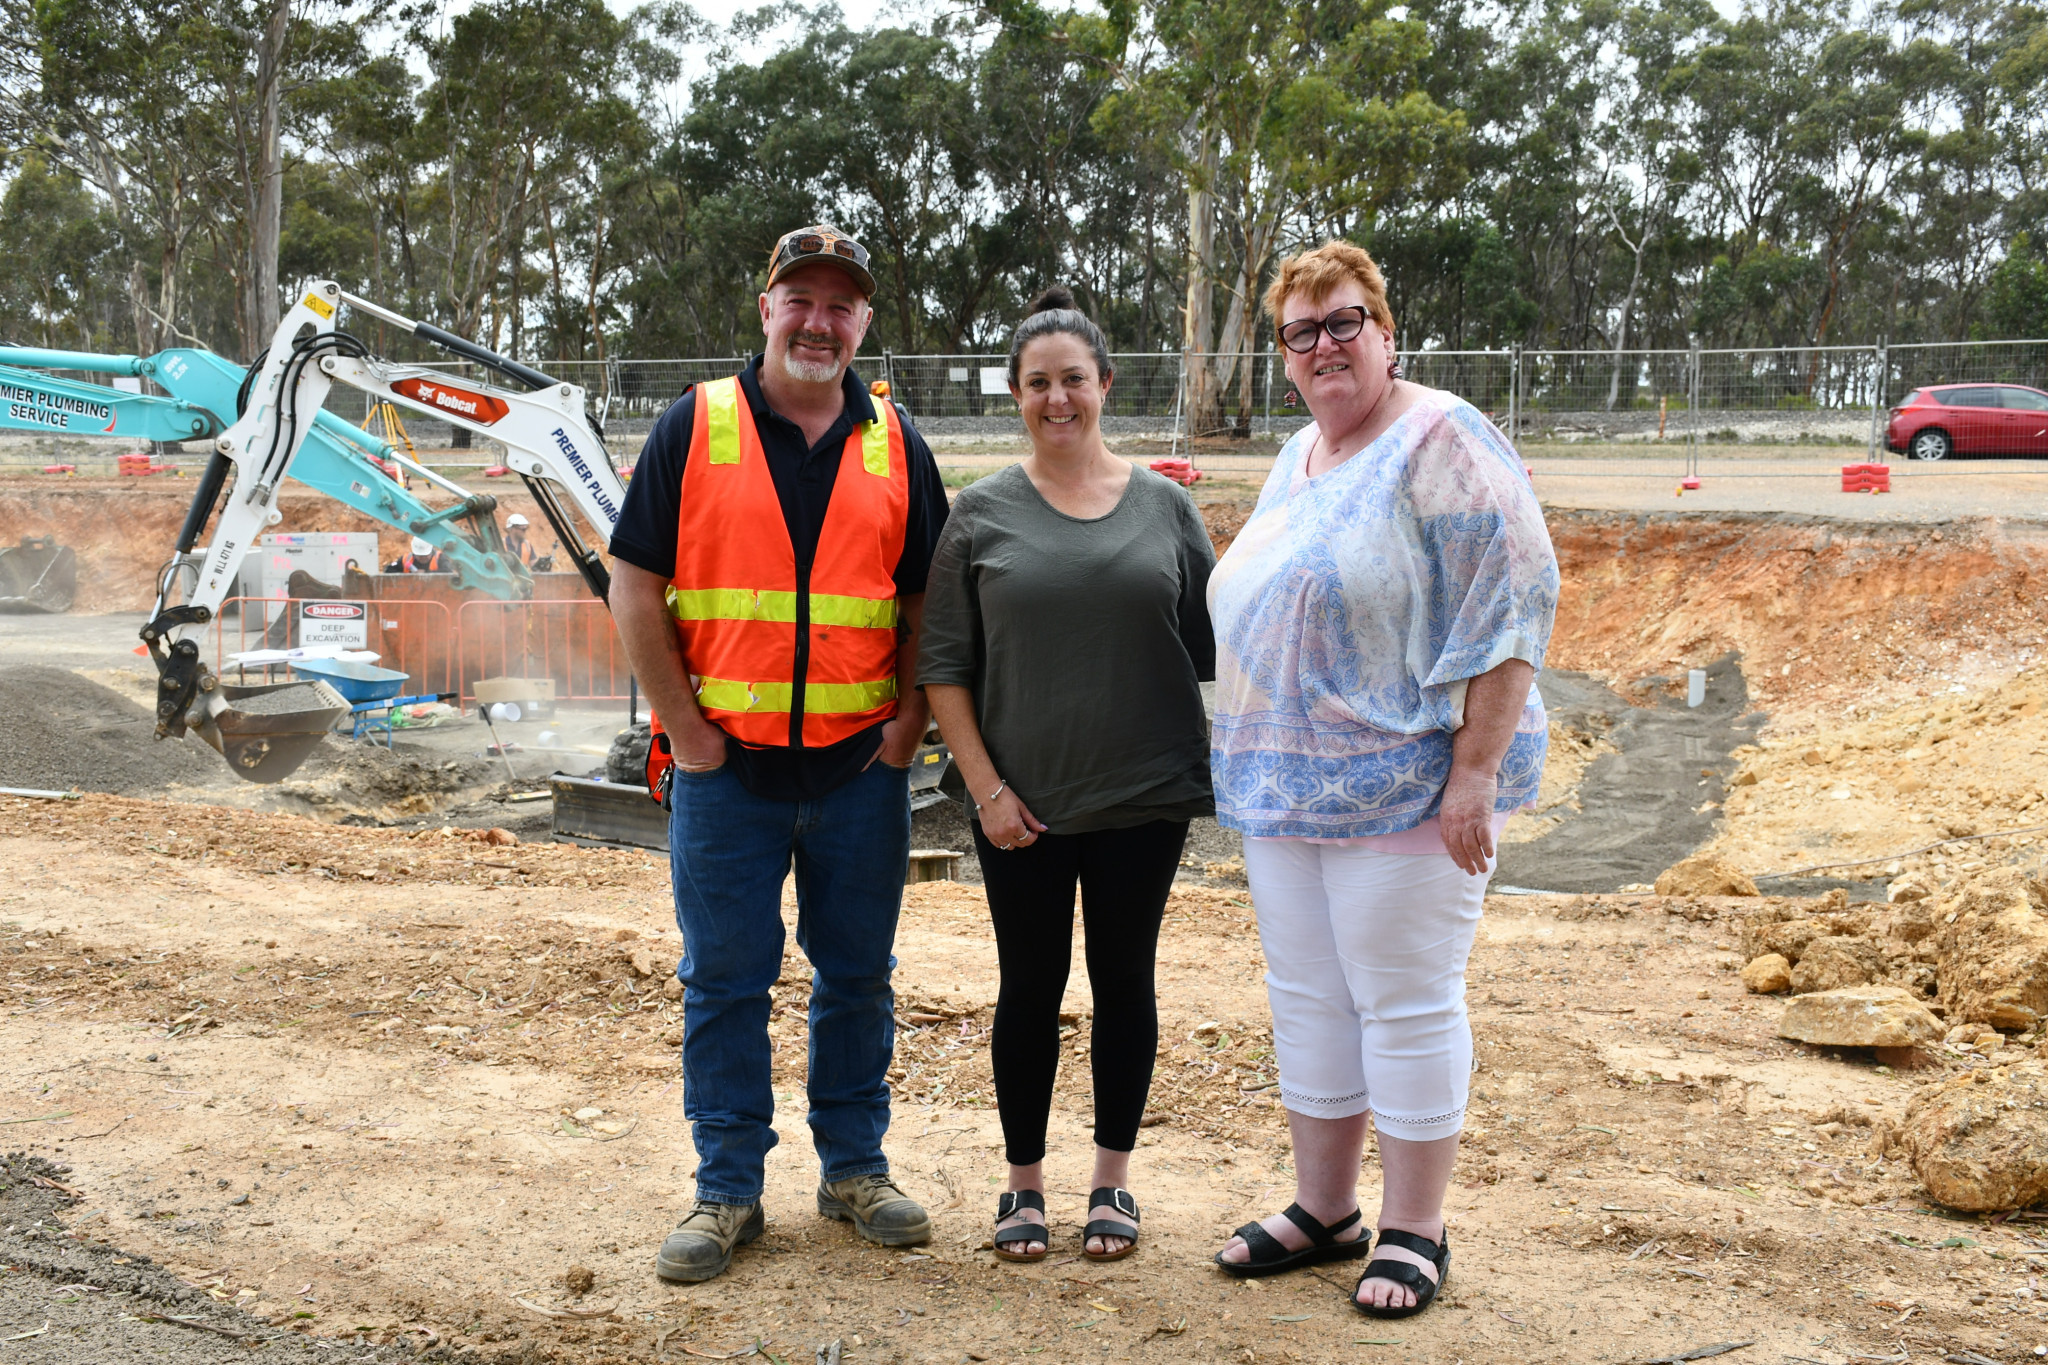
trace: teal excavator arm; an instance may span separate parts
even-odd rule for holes
[[[173,442],[215,439],[237,419],[247,370],[208,351],[176,348],[145,357],[0,346],[0,429]],[[378,521],[434,544],[454,570],[457,588],[479,589],[506,601],[532,596],[529,570],[504,549],[492,495],[473,494],[393,450],[388,444],[322,409],[288,476]],[[437,513],[386,474],[377,461],[398,461],[457,497],[454,503]],[[42,372],[62,370],[151,379],[170,396],[128,392]],[[216,452],[205,475],[210,481],[224,477],[226,460]]]

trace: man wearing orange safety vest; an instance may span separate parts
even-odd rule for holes
[[[390,573],[442,573],[439,550],[433,543],[422,538],[414,537],[410,543],[410,554],[392,562],[384,571]]]
[[[893,1054],[892,949],[909,849],[908,770],[928,721],[914,673],[925,578],[947,512],[943,485],[928,447],[895,404],[872,396],[850,367],[871,318],[875,284],[863,246],[821,225],[788,233],[774,245],[759,306],[767,346],[739,376],[697,386],[668,408],[648,437],[610,544],[615,562],[610,604],[634,670],[658,717],[649,786],[668,793],[674,897],[684,952],[676,974],[685,987],[684,1106],[699,1157],[694,1205],[656,1255],[657,1274],[675,1281],[709,1280],[761,1232],[764,1159],[775,1143],[768,994],[782,972],[781,887],[794,866],[798,941],[814,967],[809,1007],[808,1119],[821,1168],[817,1210],[890,1247],[929,1240],[930,1218],[892,1182],[881,1142],[889,1124],[888,1070]]]
[[[530,569],[536,565],[538,554],[529,537],[530,523],[522,514],[512,513],[505,522],[505,550]]]

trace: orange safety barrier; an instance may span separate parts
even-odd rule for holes
[[[407,673],[411,679],[410,692],[456,693],[461,651],[447,604],[425,599],[370,599],[364,603],[369,614],[368,647],[380,655],[378,665]],[[220,674],[226,654],[260,649],[296,647],[297,606],[300,602],[353,599],[239,597],[227,599],[215,624],[215,672]],[[229,607],[236,608],[230,649]]]
[[[632,675],[606,602],[591,598],[508,602],[480,600],[463,603],[456,613],[455,635],[460,649],[459,678],[464,706],[471,704],[477,679],[501,677],[548,678],[554,682],[556,700],[626,700]]]

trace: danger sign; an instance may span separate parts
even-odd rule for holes
[[[300,602],[298,612],[298,643],[301,647],[311,645],[333,645],[351,649],[366,649],[369,643],[367,603],[355,601],[306,600]]]

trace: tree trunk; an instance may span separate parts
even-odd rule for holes
[[[1217,427],[1220,397],[1207,356],[1213,340],[1213,284],[1215,272],[1216,224],[1214,181],[1220,167],[1219,141],[1212,127],[1204,126],[1198,130],[1194,173],[1190,178],[1188,268],[1182,347],[1189,432],[1199,434]]]
[[[1148,186],[1145,231],[1141,240],[1143,244],[1144,266],[1138,325],[1137,350],[1142,353],[1150,351],[1150,331],[1155,269],[1154,233],[1157,196],[1151,193]]]
[[[97,169],[97,182],[110,201],[124,239],[133,244],[142,237],[130,207],[125,177],[107,142],[95,134],[87,132],[92,151],[92,163]],[[148,356],[157,350],[157,329],[150,306],[148,276],[139,256],[130,256],[127,287],[133,319],[138,354]]]
[[[1611,223],[1617,236],[1633,253],[1633,266],[1631,280],[1622,304],[1614,342],[1609,391],[1606,402],[1606,410],[1612,412],[1618,400],[1622,360],[1626,344],[1629,322],[1642,275],[1644,257],[1652,232],[1652,214],[1651,199],[1647,191],[1644,200],[1645,209],[1636,242],[1630,243],[1611,205],[1608,210]]]
[[[256,155],[251,171],[254,179],[253,212],[247,235],[246,283],[242,309],[245,348],[251,357],[268,343],[280,321],[278,264],[282,203],[281,96],[283,67],[290,20],[290,0],[272,0],[258,53],[256,95],[259,110]]]

